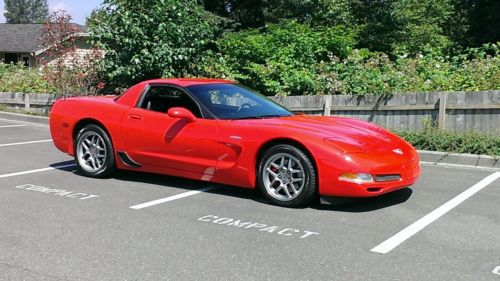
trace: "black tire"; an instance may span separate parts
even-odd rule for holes
[[[107,133],[98,125],[91,124],[84,127],[78,132],[74,146],[74,157],[79,172],[86,176],[96,178],[101,178],[108,177],[115,169],[115,161],[113,145]],[[95,144],[94,144],[89,140],[95,140]]]
[[[288,207],[301,207],[311,202],[315,197],[317,193],[317,176],[314,165],[309,156],[300,149],[294,146],[285,144],[281,144],[272,147],[265,152],[259,163],[258,172],[258,184],[261,191],[273,204]],[[280,162],[284,159],[286,167],[291,161],[292,165],[291,171],[287,171],[287,167],[279,168],[272,166],[277,165],[273,160]],[[301,187],[295,195],[291,195],[296,188],[293,182],[299,178],[302,173],[303,181],[299,181]],[[273,169],[277,169],[278,171],[269,172],[267,168]],[[271,182],[279,183],[276,189]],[[281,179],[277,178],[281,171]],[[287,163],[286,158],[288,154],[289,158]],[[304,172],[295,172],[300,169]],[[297,174],[295,179],[293,173]],[[288,198],[283,198],[287,196],[291,196]],[[288,178],[284,179],[289,174]],[[280,165],[283,166],[282,162]]]

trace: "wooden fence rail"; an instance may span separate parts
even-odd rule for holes
[[[42,113],[48,113],[49,110],[52,104],[55,100],[56,96],[52,94],[30,93],[0,93],[0,105],[11,107],[17,109],[22,109],[28,111]]]
[[[433,122],[442,128],[454,131],[476,131],[500,134],[500,91],[468,92],[445,92],[359,96],[351,95],[328,95],[306,96],[272,97],[272,99],[295,112],[303,112],[307,114],[328,116],[332,115],[356,118],[376,123],[384,127],[392,129],[416,130],[422,128],[426,122]],[[53,94],[0,93],[0,103],[14,108],[47,113],[55,98]]]
[[[399,129],[416,130],[422,128],[426,122],[432,122],[442,128],[454,131],[476,131],[500,134],[500,91],[484,91],[480,92],[440,92],[428,93],[356,96],[352,95],[297,96],[283,97],[273,97],[272,99],[293,111],[316,115],[332,115],[356,118],[376,123],[384,127],[392,129]]]

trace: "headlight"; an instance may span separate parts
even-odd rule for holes
[[[369,174],[363,173],[347,173],[340,175],[338,179],[341,181],[356,183],[360,184],[361,183],[370,183],[374,181],[373,176]]]

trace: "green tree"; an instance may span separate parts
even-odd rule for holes
[[[4,0],[5,7],[6,13],[5,11],[6,23],[34,23],[43,21],[47,18],[48,14],[48,7],[47,0]]]
[[[466,11],[469,27],[466,34],[471,46],[479,46],[488,43],[493,43],[500,42],[500,1],[496,0],[462,0],[458,1]]]
[[[269,2],[269,7],[267,10],[267,17],[270,22],[278,22],[282,19],[294,19],[300,22],[310,24],[313,26],[327,26],[342,25],[351,26],[354,24],[354,20],[352,12],[352,0],[273,0]]]
[[[343,58],[349,55],[355,43],[354,34],[350,29],[343,26],[313,28],[307,25],[298,23],[294,21],[288,21],[281,24],[269,24],[266,29],[254,29],[227,34],[216,43],[220,54],[211,59],[207,58],[203,66],[208,76],[236,79],[243,83],[268,95],[296,95],[324,93],[324,82],[319,78],[317,65],[322,62],[329,61],[332,56]]]
[[[353,2],[353,9],[354,16],[357,22],[362,28],[359,37],[359,42],[360,46],[374,51],[390,52],[393,39],[390,34],[396,27],[391,11],[391,6],[395,0],[358,0]]]
[[[103,4],[89,20],[91,37],[96,46],[106,52],[105,56],[102,62],[102,71],[107,83],[108,90],[128,87],[135,83],[149,78],[190,76],[195,72],[202,53],[213,40],[218,29],[218,23],[215,17],[204,11],[202,7],[198,5],[196,0],[146,0],[142,1],[130,0],[105,0]]]
[[[48,18],[49,12],[47,0],[31,0],[30,11],[30,16],[34,23],[35,22],[40,22]]]
[[[233,27],[242,28],[252,28],[264,26],[266,22],[265,15],[265,11],[267,8],[267,0],[203,0],[203,3],[206,10],[225,18],[230,19],[233,23]]]
[[[349,25],[353,24],[353,20],[351,8],[351,0],[252,0],[204,0],[203,2],[206,9],[218,15],[229,19],[233,21],[235,27],[239,29],[262,27],[269,23],[278,23],[285,19],[293,19],[302,23],[307,23],[312,25],[329,26],[340,24]]]
[[[454,8],[452,0],[359,0],[356,1],[353,9],[359,24],[364,27],[360,35],[361,41],[361,46],[369,48],[371,50],[402,54],[400,53],[413,54],[426,51],[442,52],[452,45],[447,33],[446,25],[452,20],[454,13]]]
[[[451,0],[399,0],[394,3],[392,11],[394,18],[396,28],[393,33],[392,51],[399,53],[408,53],[412,54],[424,51],[435,51],[442,52],[451,46],[451,42],[445,34],[443,27],[450,19],[453,14],[453,8]]]

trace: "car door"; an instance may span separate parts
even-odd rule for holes
[[[167,85],[151,85],[146,88],[137,106],[128,110],[123,116],[121,125],[123,138],[127,155],[135,162],[139,164],[179,170],[185,172],[191,172],[203,175],[214,175],[217,157],[218,120],[203,118],[198,105],[188,94],[179,88]],[[198,118],[194,121],[171,117],[166,113],[172,107],[182,107],[188,109]]]

